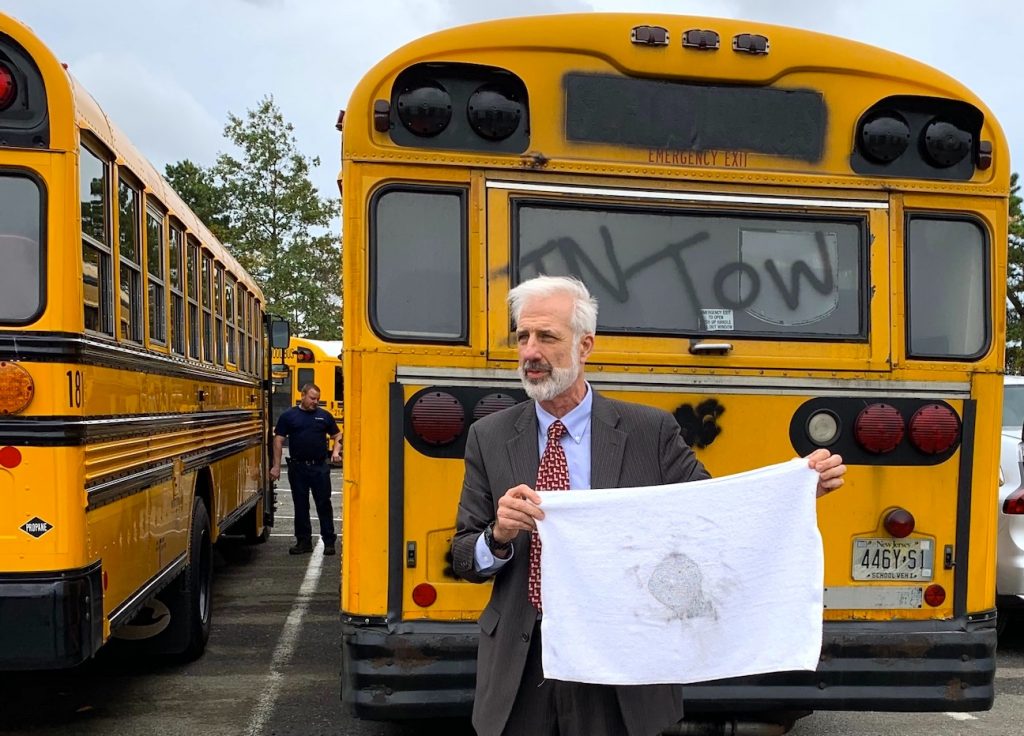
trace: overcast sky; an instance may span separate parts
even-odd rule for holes
[[[1024,3],[1019,0],[860,0],[851,3],[820,0],[346,0],[91,0],[4,0],[1,9],[27,23],[72,71],[141,150],[162,171],[165,164],[187,158],[208,166],[226,146],[222,131],[229,111],[241,116],[267,93],[273,95],[286,120],[293,123],[301,152],[322,160],[313,180],[324,195],[337,197],[336,178],[341,151],[334,123],[360,76],[382,57],[409,40],[435,30],[487,18],[546,13],[589,11],[650,11],[749,19],[796,26],[847,37],[908,55],[948,73],[973,89],[995,114],[1009,137],[1014,171],[1024,169],[1024,107],[1020,40],[1024,25]]]

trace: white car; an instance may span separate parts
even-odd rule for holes
[[[1022,441],[1022,426],[1024,422],[1024,376],[1005,376],[1000,459],[999,520],[997,547],[997,601],[1000,612],[999,629],[1004,629],[1010,614],[1015,607],[1024,610],[1024,512],[1024,503],[1017,503],[1017,513],[1006,513],[1006,501],[1012,494],[1015,500],[1021,496],[1017,492],[1021,487],[1021,468],[1020,455],[1024,448]]]

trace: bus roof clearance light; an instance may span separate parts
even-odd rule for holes
[[[899,444],[904,436],[905,424],[903,417],[895,407],[882,403],[875,403],[864,408],[858,415],[854,424],[854,436],[859,445],[869,452],[877,454],[883,454],[893,451]]]
[[[480,137],[493,141],[504,140],[513,134],[518,128],[523,117],[524,110],[522,102],[516,93],[499,85],[485,84],[472,93],[467,104],[467,116],[471,127]]]
[[[12,71],[7,65],[0,63],[0,111],[6,110],[16,100],[18,90],[16,80]]]
[[[415,135],[422,137],[433,137],[447,128],[452,116],[452,101],[449,92],[438,82],[423,82],[418,86],[405,88],[398,96],[398,117],[406,128]]]
[[[20,413],[31,403],[34,393],[34,382],[27,370],[12,362],[0,361],[0,416]]]
[[[952,448],[960,438],[961,426],[959,418],[951,408],[942,404],[929,404],[917,410],[911,418],[909,425],[909,440],[917,449],[926,454],[938,455],[946,452]]]

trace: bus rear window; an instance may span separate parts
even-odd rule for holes
[[[907,265],[907,313],[908,355],[912,357],[946,359],[972,359],[981,357],[987,350],[990,342],[990,328],[988,317],[989,288],[986,237],[976,222],[948,217],[911,216],[906,235]]]
[[[44,304],[44,251],[42,239],[42,194],[39,186],[27,176],[4,174],[0,176],[0,261],[3,265],[0,269],[0,324],[23,324],[33,321],[42,311]]]
[[[685,334],[727,333],[734,336],[866,340],[864,222],[856,218],[817,219],[745,216],[739,214],[629,208],[590,207],[521,201],[516,205],[515,230],[519,281],[541,274],[574,276],[583,280],[600,303],[599,330],[612,333]]]
[[[377,332],[387,339],[402,341],[456,342],[465,340],[467,332],[465,197],[463,190],[418,189],[391,188],[378,193],[373,200],[372,209],[370,318]]]

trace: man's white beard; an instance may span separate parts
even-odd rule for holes
[[[578,346],[574,345],[571,365],[567,367],[552,367],[545,363],[535,361],[520,365],[518,370],[522,383],[527,394],[530,398],[538,402],[550,401],[569,389],[576,380],[579,374],[580,366]],[[527,364],[534,368],[550,368],[550,373],[545,377],[537,381],[530,380],[525,373]]]

